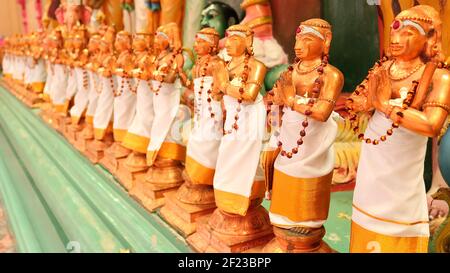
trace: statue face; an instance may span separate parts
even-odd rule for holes
[[[219,5],[215,4],[211,4],[206,8],[202,11],[201,16],[202,14],[201,23],[201,28],[209,27],[213,28],[219,33],[220,37],[224,37],[225,36],[225,32],[228,27],[228,21],[227,17],[222,10]]]
[[[245,38],[242,37],[237,35],[233,35],[229,37],[228,36],[225,42],[225,47],[229,56],[234,57],[242,56],[245,53],[246,49],[246,43]]]
[[[154,40],[155,45],[155,49],[156,48],[159,50],[164,50],[169,47],[169,40],[163,35],[159,34],[155,36],[155,42]]]
[[[416,58],[420,56],[425,47],[427,40],[426,36],[420,34],[419,30],[411,26],[405,26],[400,29],[395,30],[391,28],[390,39],[390,51],[393,57],[408,60]]]
[[[66,12],[65,17],[65,22],[70,28],[72,27],[79,21],[80,17],[80,11],[79,6],[75,5],[69,5]]]
[[[324,51],[324,41],[317,37],[311,34],[296,35],[295,49],[295,53],[297,58],[304,60],[308,60],[317,58],[321,57]]]
[[[134,51],[144,51],[147,47],[147,42],[145,38],[141,36],[135,36],[132,43],[132,47]]]
[[[131,47],[131,43],[130,38],[126,35],[117,35],[114,45],[115,47],[118,51],[122,51],[129,50]]]
[[[83,46],[83,39],[80,37],[75,37],[73,40],[73,47],[76,49],[81,49]]]
[[[95,51],[99,48],[99,44],[98,37],[92,37],[89,41],[88,45],[88,49],[90,52],[94,52]]]
[[[196,39],[194,43],[194,49],[196,53],[200,56],[206,55],[210,53],[212,47],[210,43],[200,38],[196,38]]]

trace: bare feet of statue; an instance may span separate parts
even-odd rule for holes
[[[294,227],[289,229],[291,232],[296,233],[300,235],[307,235],[311,233],[312,229],[304,227]]]

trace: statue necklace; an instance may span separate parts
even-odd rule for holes
[[[228,72],[230,72],[234,70],[239,67],[242,63],[244,64],[244,68],[242,74],[241,81],[239,89],[240,97],[237,99],[238,105],[236,108],[236,113],[234,117],[234,122],[231,128],[227,130],[223,129],[223,135],[231,134],[233,130],[237,131],[239,128],[238,124],[239,116],[240,111],[242,110],[241,105],[243,101],[242,95],[245,91],[244,88],[248,79],[249,73],[249,67],[248,65],[251,54],[245,53],[243,62],[231,68],[228,68]],[[227,68],[231,64],[231,60],[227,62]]]
[[[198,93],[195,112],[198,121],[200,118],[200,111],[202,104],[202,96],[204,89],[204,82],[212,56],[208,55],[203,58],[204,59],[206,60],[202,62],[202,58],[199,59],[196,63],[197,71],[197,75],[200,74],[200,89]],[[212,105],[211,104],[212,100],[211,96],[212,92],[212,84],[211,86],[207,91],[207,97],[208,109],[210,116],[211,119],[213,119],[216,125],[219,122],[213,118],[215,118],[215,114],[213,111]],[[199,73],[199,71],[200,66],[201,67],[201,71]]]
[[[165,57],[170,54],[171,54],[171,58],[169,60],[168,65],[169,69],[172,69],[173,62],[175,61],[175,57],[179,54],[181,54],[181,49],[180,49],[173,52],[169,51],[164,55],[161,57],[157,59],[157,67],[155,72],[158,72],[160,67],[159,62]],[[159,95],[159,93],[165,80],[165,79],[168,74],[162,74],[162,80],[157,82],[159,83],[159,84],[155,90],[153,87],[153,85],[151,85],[151,90],[156,94],[154,95]]]
[[[123,70],[123,74],[121,78],[121,85],[119,91],[114,93],[114,96],[117,97],[122,95],[124,91],[124,84],[126,83],[130,91],[131,92],[133,93],[132,89],[133,91],[134,87],[131,85],[130,80],[131,80],[126,70],[122,68],[122,63],[120,62],[121,67]],[[133,54],[129,51],[131,50],[127,50],[130,55]]]
[[[392,136],[393,130],[399,128],[400,123],[393,122],[390,128],[386,131],[386,135],[383,135],[376,139],[366,138],[364,134],[360,132],[358,124],[359,122],[357,113],[353,110],[353,104],[354,102],[352,98],[347,98],[350,103],[350,107],[347,108],[347,111],[350,117],[351,126],[354,133],[358,135],[358,139],[368,144],[378,145],[382,140],[382,142],[386,141],[388,136]],[[411,88],[408,92],[406,97],[403,101],[401,109],[396,113],[401,119],[404,115],[403,111],[407,110],[411,105],[416,94],[419,83],[420,82],[413,80]],[[354,92],[358,96],[362,95],[367,96],[367,88],[366,84],[368,79],[368,75],[362,84],[360,84]],[[369,69],[369,75],[376,68],[381,67],[388,59],[387,57],[383,57],[381,60],[377,61],[373,68]],[[412,72],[408,77],[412,76],[412,75],[419,70],[416,67],[413,74]],[[391,80],[396,80],[395,78]]]
[[[133,94],[137,94],[137,90],[140,84],[142,75],[142,71],[139,69],[138,71],[137,80],[136,84],[133,86],[130,85],[130,81],[127,82],[130,89],[130,92]],[[144,52],[145,54],[145,50],[144,50],[140,52],[136,52],[134,53],[136,56],[136,63],[138,64],[140,60],[143,57],[145,57]],[[142,54],[143,56],[139,55]]]
[[[323,77],[324,69],[328,63],[328,56],[324,56],[320,64],[314,67],[315,68],[308,72],[303,71],[299,71],[301,60],[295,68],[297,72],[300,72],[300,74],[307,74],[312,72],[315,70],[319,75],[314,82],[314,85],[312,89],[312,98],[309,99],[307,105],[308,107],[304,114],[306,116],[302,122],[302,128],[299,133],[299,138],[297,139],[296,146],[289,151],[283,149],[283,144],[279,138],[280,134],[279,131],[275,131],[274,134],[278,140],[277,145],[280,150],[280,155],[287,158],[291,159],[294,155],[298,153],[300,147],[304,142],[304,138],[306,135],[306,129],[309,125],[309,116],[311,116],[312,112],[311,110],[315,103],[319,97],[320,91],[322,87],[323,81]],[[286,73],[292,73],[294,69],[292,65],[290,65]]]

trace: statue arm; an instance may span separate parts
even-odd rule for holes
[[[447,119],[450,108],[450,73],[447,70],[436,77],[433,82],[433,88],[426,102],[424,103],[422,111],[412,108],[408,108],[407,110],[403,110],[403,118],[396,113],[402,109],[399,107],[394,107],[390,115],[390,118],[404,127],[419,134],[431,137],[435,137],[439,135]],[[381,109],[385,111],[387,109]]]
[[[293,109],[298,112],[304,114],[309,109],[311,113],[310,117],[318,121],[324,122],[328,120],[334,108],[336,100],[338,99],[344,83],[344,78],[341,72],[336,69],[334,69],[329,72],[324,80],[324,85],[318,98],[316,102],[312,108],[305,104],[298,104],[294,101]]]
[[[266,67],[261,63],[257,61],[253,60],[247,82],[245,86],[243,87],[244,91],[242,94],[239,92],[240,88],[229,84],[226,87],[226,94],[233,97],[237,99],[242,98],[243,101],[248,102],[253,102],[256,98],[260,91],[264,82],[264,78],[266,73]]]

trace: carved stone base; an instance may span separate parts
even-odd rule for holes
[[[148,168],[146,161],[146,155],[141,153],[133,152],[125,159],[121,159],[118,163],[118,168],[116,176],[121,184],[132,194],[132,192],[137,180],[145,180],[145,176]]]
[[[305,235],[298,234],[286,229],[275,227],[273,229],[276,237],[271,241],[263,248],[263,252],[270,253],[331,253],[336,252],[325,242],[322,239],[325,234],[325,228],[313,229],[309,234]]]
[[[83,123],[79,124],[71,124],[66,127],[65,133],[64,135],[69,142],[73,145],[75,145],[77,138],[78,133],[82,131],[86,125]]]
[[[125,160],[125,158],[129,155],[131,151],[122,146],[119,142],[114,142],[111,146],[104,151],[104,156],[100,161],[99,163],[105,167],[110,173],[114,175],[117,173],[119,165],[119,160]]]
[[[94,164],[98,163],[104,156],[104,153],[107,148],[112,145],[113,141],[112,134],[106,134],[104,138],[104,140],[99,140],[95,139],[92,141],[87,143],[86,155],[89,160]]]
[[[50,125],[52,125],[54,121],[53,119],[54,111],[51,104],[47,102],[48,103],[45,103],[41,104],[41,111],[39,114],[44,121],[45,122]]]
[[[65,135],[65,133],[67,129],[70,125],[71,121],[71,118],[66,116],[67,115],[60,115],[60,118],[58,120],[58,129],[57,129],[61,134]]]
[[[40,95],[40,94],[28,89],[24,88],[23,87],[24,91],[23,97],[23,101],[28,107],[32,108],[35,107],[40,103],[43,101]]]
[[[135,180],[135,184],[130,194],[148,210],[151,212],[164,205],[165,200],[164,195],[169,192],[173,192],[177,190],[179,186],[183,183],[182,172],[182,166],[178,161],[157,158],[153,166],[149,168],[144,178],[145,179],[139,178]]]
[[[178,189],[176,193],[172,193],[165,194],[166,203],[160,212],[161,216],[173,227],[180,232],[183,237],[186,237],[192,234],[196,231],[197,221],[201,217],[210,215],[214,210],[216,208],[214,196],[214,190],[212,186],[206,185],[198,185],[191,182],[186,172],[182,172],[186,182]]]
[[[267,244],[273,237],[272,228],[267,211],[260,205],[261,200],[253,200],[254,204],[249,209],[246,216],[231,214],[224,212],[217,208],[209,219],[205,218],[200,219],[197,224],[197,232],[187,238],[187,242],[198,252],[217,252],[226,253],[253,252],[259,250],[261,246]]]

